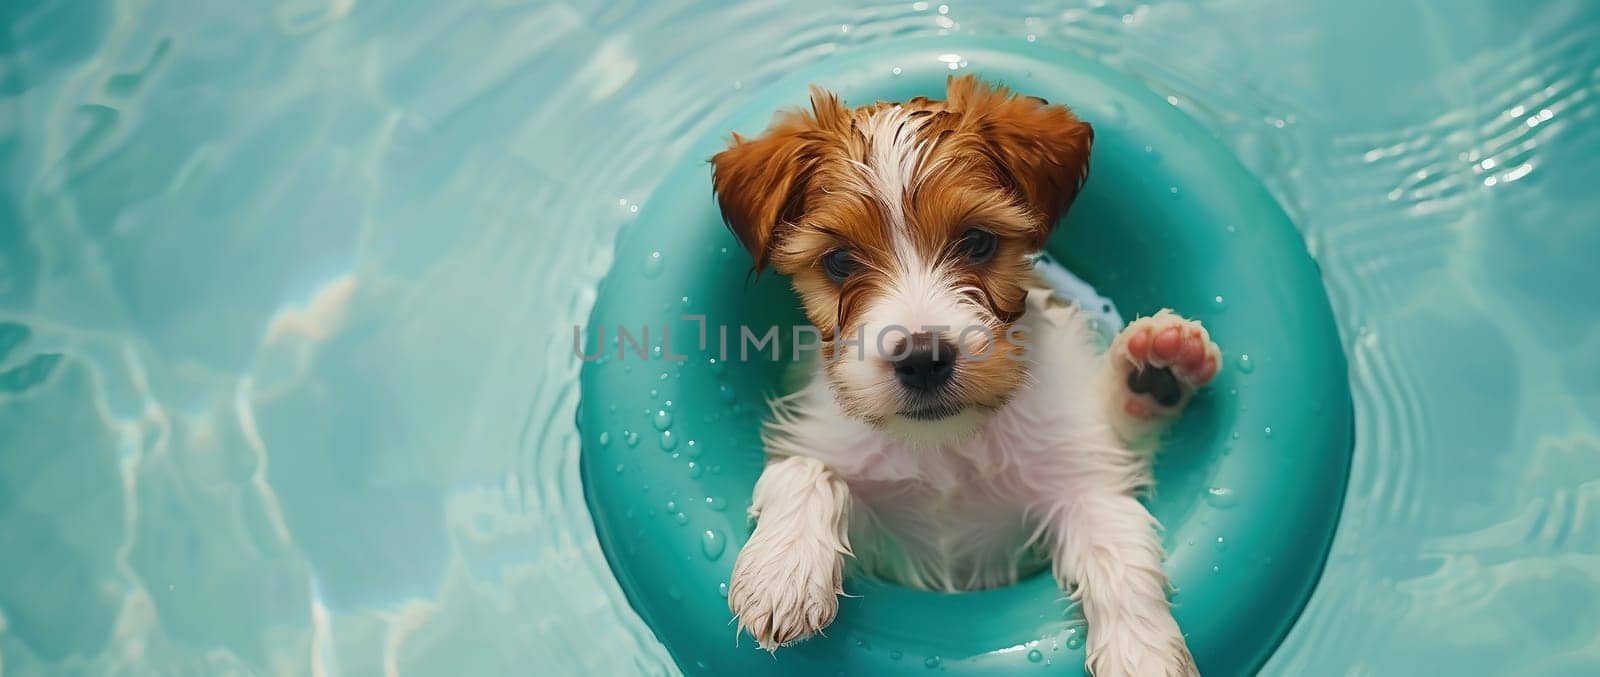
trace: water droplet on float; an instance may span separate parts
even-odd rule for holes
[[[692,479],[698,479],[704,474],[704,467],[692,461],[688,465],[688,476]]]
[[[671,430],[666,430],[661,432],[660,437],[660,446],[663,451],[673,451],[677,446],[677,438],[673,434]]]
[[[639,441],[639,435],[633,431],[623,430],[623,438],[628,447],[636,447]]]
[[[1227,545],[1224,537],[1218,536],[1213,543],[1213,549],[1218,552],[1223,552],[1227,550]]]
[[[1263,429],[1264,437],[1265,437],[1270,439],[1273,435],[1273,431],[1272,427],[1268,426]]]
[[[897,661],[903,659],[903,653],[899,650],[891,650],[889,653],[889,657],[893,660]]]
[[[697,458],[702,454],[703,450],[696,440],[690,440],[686,441],[686,446],[685,455],[692,459]]]
[[[669,500],[665,505],[667,511],[672,512],[677,511],[677,504],[675,500]]]
[[[662,253],[659,251],[652,251],[647,257],[643,269],[643,274],[649,278],[654,278],[660,275],[664,266]]]
[[[1028,652],[1027,656],[1027,660],[1032,663],[1039,663],[1043,661],[1043,653],[1037,649],[1033,649]]]
[[[615,471],[617,474],[621,474],[625,471],[625,467],[623,464],[619,464],[615,466]]]
[[[936,669],[941,665],[942,659],[938,656],[930,656],[924,660],[924,666],[929,669]]]
[[[735,398],[735,392],[728,386],[724,384],[719,386],[719,395],[724,402],[732,402]]]
[[[1219,487],[1213,487],[1208,489],[1205,499],[1206,504],[1214,508],[1221,509],[1225,509],[1233,507],[1237,504],[1237,498],[1233,490],[1229,488]]]
[[[1221,572],[1221,568],[1220,564],[1212,564],[1211,570],[1214,575],[1219,575]]]
[[[1216,295],[1213,300],[1213,310],[1220,311],[1226,309],[1227,305],[1225,299],[1222,295]]]
[[[1083,634],[1076,631],[1072,630],[1070,635],[1065,642],[1065,646],[1070,650],[1076,651],[1082,649],[1084,642]]]
[[[665,431],[670,428],[673,422],[673,418],[672,414],[664,409],[655,412],[653,419],[653,425],[659,431]]]
[[[871,646],[870,641],[862,637],[855,638],[855,644],[857,647],[869,652],[871,651]]]
[[[891,74],[895,76],[901,75],[903,71],[901,67],[896,66],[891,69]]]
[[[728,583],[723,582],[719,584],[719,595],[725,599],[729,594],[728,587]]]
[[[598,437],[598,443],[603,447],[609,445],[610,437],[608,432],[602,431]]]
[[[720,497],[712,497],[708,496],[704,500],[708,508],[716,512],[721,512],[725,510],[727,506],[726,500]]]
[[[726,548],[726,538],[718,531],[709,529],[702,532],[701,537],[702,552],[708,560],[715,561],[721,557]]]
[[[686,514],[682,512],[678,512],[673,515],[675,521],[680,525],[684,525],[688,523],[688,518]]]
[[[1245,374],[1249,374],[1253,372],[1254,368],[1253,362],[1248,354],[1241,354],[1237,361],[1237,365],[1240,372]]]

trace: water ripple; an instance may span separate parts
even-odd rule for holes
[[[585,509],[577,471],[577,365],[568,355],[569,327],[587,318],[619,231],[651,207],[645,197],[694,141],[784,73],[897,36],[998,36],[1078,52],[1135,76],[1224,141],[1286,207],[1324,271],[1354,379],[1358,440],[1343,522],[1318,593],[1266,672],[1391,673],[1424,663],[1449,672],[1595,672],[1600,649],[1578,619],[1600,608],[1595,454],[1600,451],[1600,325],[1576,291],[1600,286],[1592,264],[1600,197],[1587,185],[1600,171],[1600,15],[1584,2],[1509,8],[1274,6],[1238,1],[981,4],[956,2],[751,2],[722,7],[643,3],[289,1],[273,7],[105,1],[18,8],[0,76],[0,422],[0,533],[26,546],[6,549],[7,571],[48,572],[66,593],[0,584],[0,665],[17,672],[512,673],[537,665],[565,672],[668,674],[675,668],[611,580]]]

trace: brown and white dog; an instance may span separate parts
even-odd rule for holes
[[[819,632],[835,618],[844,560],[853,555],[864,571],[926,589],[953,591],[1008,585],[1049,560],[1058,583],[1081,607],[1088,624],[1087,667],[1096,675],[1194,675],[1196,667],[1170,610],[1158,524],[1136,496],[1151,484],[1149,441],[1154,427],[1176,415],[1219,368],[1219,351],[1200,324],[1166,311],[1130,323],[1101,355],[1086,313],[1053,298],[1033,270],[1033,259],[1086,180],[1093,129],[1065,108],[968,77],[950,79],[944,102],[923,98],[846,109],[834,94],[813,87],[810,111],[785,112],[759,138],[739,138],[713,159],[715,188],[725,220],[761,270],[769,265],[790,278],[823,342],[809,386],[774,402],[764,439],[769,460],[755,488],[751,511],[758,524],[735,564],[727,596],[740,625],[768,651]]]

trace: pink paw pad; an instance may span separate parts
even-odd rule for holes
[[[1113,341],[1110,355],[1125,375],[1128,397],[1123,407],[1126,412],[1139,418],[1174,414],[1181,409],[1195,390],[1211,382],[1219,371],[1221,352],[1199,321],[1186,319],[1165,308],[1153,316],[1138,319],[1128,325]]]

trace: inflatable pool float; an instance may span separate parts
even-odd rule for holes
[[[1132,317],[1166,306],[1204,322],[1225,352],[1226,368],[1174,427],[1156,464],[1157,491],[1147,502],[1163,524],[1177,619],[1204,674],[1239,674],[1259,668],[1292,625],[1319,578],[1345,491],[1352,441],[1352,410],[1345,361],[1319,272],[1293,225],[1263,187],[1204,129],[1144,85],[1084,59],[1030,45],[945,40],[885,44],[821,60],[751,95],[738,94],[741,111],[694,143],[621,236],[613,269],[600,285],[590,324],[573,338],[593,360],[584,364],[579,419],[584,490],[604,554],[633,607],[688,674],[870,674],[935,670],[981,674],[1082,671],[1084,629],[1047,573],[1005,588],[960,594],[925,592],[856,577],[847,579],[837,619],[824,635],[768,654],[734,631],[725,595],[733,560],[752,528],[745,514],[763,459],[759,432],[766,397],[785,391],[792,325],[805,323],[787,281],[773,274],[751,279],[749,258],[723,226],[713,199],[707,158],[723,147],[729,130],[757,134],[779,108],[804,105],[809,82],[824,85],[853,103],[942,95],[947,74],[972,71],[1028,94],[1067,104],[1097,129],[1091,181],[1048,246],[1051,254]],[[753,350],[740,327],[759,340],[776,326],[777,342]]]

